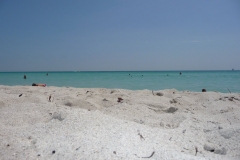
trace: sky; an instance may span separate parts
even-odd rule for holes
[[[0,0],[0,72],[11,71],[145,71],[152,70],[156,71],[167,70],[232,70],[230,69],[240,70],[240,0],[21,0]]]

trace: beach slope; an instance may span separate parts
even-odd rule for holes
[[[240,159],[240,93],[235,93],[200,92],[178,91],[174,89],[157,91],[145,90],[136,91],[119,89],[89,88],[53,87],[9,86],[0,86],[0,159],[102,159],[180,159],[184,160],[191,159],[212,159],[216,160],[227,159]]]

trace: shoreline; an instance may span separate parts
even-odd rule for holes
[[[46,88],[54,87],[58,88],[62,88],[69,89],[67,88],[80,89],[98,89],[115,90],[122,90],[135,91],[139,91],[148,90],[152,92],[152,91],[156,92],[158,91],[173,90],[177,90],[175,91],[186,93],[186,92],[191,93],[202,93],[204,92],[200,90],[198,91],[182,90],[178,90],[174,88],[168,89],[153,90],[147,89],[139,89],[133,90],[133,89],[117,88],[105,88],[99,87],[101,88],[93,87],[84,87],[86,88],[81,87],[65,86],[50,86],[46,84]],[[207,93],[213,93],[230,94],[240,94],[240,92],[232,92],[231,90],[227,89],[226,88],[226,92],[215,91],[211,90],[209,91],[205,89]],[[8,87],[35,87],[37,86],[27,85],[0,85],[0,87],[5,87],[3,86]]]
[[[240,114],[240,93],[198,92],[178,91],[174,89],[161,90],[157,91],[145,90],[137,90],[94,88],[57,87],[51,86],[44,87],[22,86],[6,86],[0,85],[0,159],[114,159],[139,159],[143,158],[156,159],[239,159],[240,141],[240,122],[239,118]]]

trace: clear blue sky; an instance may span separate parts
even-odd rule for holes
[[[233,68],[240,69],[240,0],[84,0],[8,0],[0,0],[0,71],[74,71],[137,70],[229,70]]]

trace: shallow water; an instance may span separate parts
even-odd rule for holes
[[[104,71],[98,72],[0,72],[0,85],[8,85],[12,86],[17,85],[30,85],[33,83],[45,83],[49,86],[57,86],[61,87],[64,86],[68,87],[87,88],[116,88],[136,90],[140,90],[144,89],[155,90],[170,89],[174,88],[181,91],[186,90],[200,92],[204,87],[207,91],[230,92],[240,92],[240,71],[181,71],[182,75],[179,75],[180,71]],[[24,73],[27,77],[27,79],[23,79]]]

